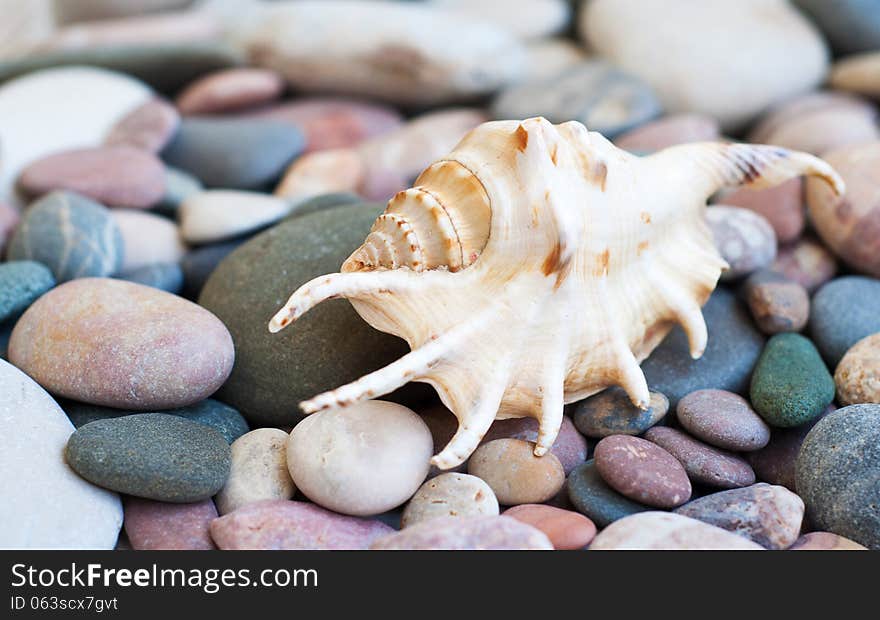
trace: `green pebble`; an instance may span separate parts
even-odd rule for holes
[[[759,359],[752,376],[750,393],[752,405],[768,424],[778,427],[794,427],[807,423],[820,415],[835,397],[835,385],[832,377],[813,343],[802,335],[792,333],[774,335],[767,343]]]

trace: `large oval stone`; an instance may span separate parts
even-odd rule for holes
[[[599,533],[590,545],[592,550],[764,550],[760,545],[716,526],[674,513],[652,511],[628,516],[616,522]]]
[[[117,495],[95,486],[79,477],[65,461],[63,454],[66,442],[74,430],[61,409],[45,391],[25,374],[5,361],[0,360],[0,433],[3,438],[0,460],[3,499],[0,503],[0,549],[113,549],[123,520],[122,506]]]
[[[252,239],[232,253],[215,269],[202,291],[198,302],[223,320],[232,335],[236,350],[236,361],[232,373],[220,392],[220,399],[234,406],[253,422],[266,425],[291,426],[301,418],[296,404],[317,394],[354,380],[395,360],[408,351],[403,341],[375,330],[359,317],[346,300],[332,300],[317,306],[290,327],[279,334],[268,333],[268,322],[296,288],[315,277],[338,271],[341,264],[364,240],[375,218],[383,210],[379,206],[356,204],[326,210],[287,220]]]
[[[232,341],[224,325],[206,310],[181,298],[149,287],[114,279],[86,278],[69,282],[50,291],[31,306],[17,323],[9,343],[9,360],[51,392],[80,401],[113,407],[143,410],[180,407],[202,400],[217,390],[231,371],[234,355]]]

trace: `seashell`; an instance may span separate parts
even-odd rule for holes
[[[300,404],[306,414],[383,395],[412,380],[431,384],[459,421],[458,432],[431,462],[441,468],[455,467],[471,454],[495,418],[532,416],[540,422],[535,454],[543,456],[552,445],[560,427],[564,404],[580,400],[613,385],[621,386],[635,405],[647,409],[651,397],[640,365],[677,322],[686,329],[693,358],[700,357],[707,343],[707,332],[701,310],[726,265],[717,252],[704,217],[706,199],[721,187],[746,183],[758,188],[774,185],[800,174],[818,175],[840,194],[844,183],[827,163],[809,155],[770,146],[718,143],[695,143],[675,146],[646,157],[632,156],[574,120],[555,126],[542,118],[484,123],[466,135],[449,156],[428,167],[410,188],[393,197],[362,246],[345,261],[340,273],[318,277],[299,288],[268,325],[276,333],[325,299],[347,297],[360,315],[375,328],[405,338],[413,351],[386,367]]]

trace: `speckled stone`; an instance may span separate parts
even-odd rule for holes
[[[82,277],[113,275],[121,266],[123,258],[123,239],[118,228],[107,209],[87,198],[68,192],[53,192],[30,206],[25,213],[19,226],[10,241],[7,253],[8,260],[35,260],[48,266],[59,283]]]
[[[668,551],[689,550],[764,550],[761,546],[742,537],[701,521],[673,513],[652,511],[633,515],[621,519],[608,527],[598,534],[590,546],[590,550],[664,550]]]
[[[92,422],[78,429],[69,439],[65,453],[67,461],[81,476],[97,485],[131,495],[168,502],[181,503],[197,502],[211,497],[222,488],[229,474],[230,464],[230,449],[224,438],[214,430],[176,416],[148,413]]]
[[[210,525],[211,536],[219,548],[227,550],[362,550],[368,548],[373,541],[394,531],[391,527],[377,520],[340,515],[310,503],[281,500],[266,500],[247,505],[215,520]]]
[[[183,287],[183,272],[179,264],[175,262],[160,262],[146,265],[129,270],[123,271],[116,276],[117,278],[154,288],[174,294],[179,294]]]
[[[590,460],[576,469],[568,476],[566,488],[570,501],[577,510],[591,519],[600,528],[629,515],[650,510],[648,506],[633,501],[622,495],[607,485],[598,472],[594,460]]]
[[[590,519],[576,512],[542,504],[524,504],[507,509],[503,514],[535,527],[547,535],[556,550],[567,550],[580,549],[589,544],[596,534],[596,527]]]
[[[156,154],[161,152],[175,136],[179,127],[180,117],[176,109],[170,103],[160,98],[154,98],[136,108],[117,122],[105,137],[104,144],[108,146],[127,146]]]
[[[549,451],[558,458],[566,475],[585,461],[588,453],[588,446],[586,441],[576,429],[570,418],[564,415],[556,439]],[[517,439],[529,442],[537,442],[539,422],[533,418],[509,418],[502,420],[495,420],[483,438],[481,444],[504,438]]]
[[[818,416],[833,401],[835,394],[834,382],[819,354],[812,342],[800,334],[776,334],[768,342],[754,370],[750,391],[750,399],[755,409],[769,425],[779,427],[791,427],[806,423]]]
[[[210,550],[216,548],[210,537],[209,528],[210,522],[218,516],[212,499],[206,499],[198,503],[176,504],[128,496],[124,502],[124,528],[132,549],[152,551],[165,550]]]
[[[53,191],[75,192],[108,206],[138,208],[147,208],[161,201],[165,188],[165,175],[163,163],[151,153],[129,146],[108,146],[72,150],[49,155],[30,164],[22,172],[17,181],[18,187],[26,195],[37,198]]]
[[[666,395],[670,402],[670,406],[674,408],[682,397],[698,389],[715,388],[742,394],[748,392],[749,380],[764,343],[764,337],[755,327],[747,311],[726,288],[718,286],[702,310],[710,335],[706,349],[700,360],[694,360],[690,357],[687,336],[677,325],[641,366],[650,387]]]
[[[770,270],[762,270],[754,273],[744,283],[743,292],[752,315],[760,330],[769,335],[784,332],[799,332],[807,325],[810,306],[809,294],[802,285]]]
[[[228,69],[206,75],[188,85],[176,98],[177,107],[183,115],[216,114],[239,110],[272,102],[285,91],[284,79],[277,72],[259,68],[245,67]]]
[[[0,263],[0,323],[16,317],[25,310],[37,299],[43,294],[55,286],[55,280],[51,271],[43,264],[28,260]]]
[[[768,267],[776,257],[777,245],[775,234],[771,225],[764,217],[748,209],[723,205],[714,205],[706,210],[706,220],[710,227],[719,252],[729,265],[729,269],[722,272],[721,281],[731,281],[746,276],[759,269]]]
[[[676,412],[678,421],[688,432],[712,445],[729,450],[742,451],[758,450],[766,445],[770,439],[770,429],[767,425],[753,409],[747,400],[736,394],[722,390],[705,389],[692,392],[679,401]]]
[[[732,453],[715,448],[699,441],[676,429],[665,427],[655,427],[647,431],[643,438],[656,444],[671,454],[681,463],[692,482],[709,486],[727,489],[747,486],[755,483],[755,473],[746,461]]]
[[[231,446],[231,467],[229,477],[215,499],[218,512],[223,516],[243,506],[264,500],[291,499],[295,493],[296,489],[287,467],[286,453],[288,434],[280,429],[262,428],[250,432],[238,438]]]
[[[696,499],[676,509],[676,513],[702,521],[742,536],[766,548],[778,550],[788,548],[798,538],[804,513],[804,502],[796,495],[784,487],[760,483],[745,488],[722,491]]]
[[[476,476],[460,473],[444,473],[425,482],[413,496],[404,510],[401,519],[401,526],[405,528],[437,517],[466,517],[499,514],[499,505],[494,493],[487,483]]]
[[[50,391],[83,402],[108,406],[144,410],[180,407],[200,401],[215,392],[230,373],[234,357],[232,341],[227,330],[217,318],[202,308],[173,295],[144,286],[115,279],[85,278],[65,283],[43,296],[28,309],[16,325],[9,344],[9,359]]]
[[[565,475],[559,460],[550,452],[540,457],[534,455],[535,443],[516,439],[498,439],[481,445],[471,456],[468,462],[468,473],[483,479],[494,492],[501,505],[514,505],[526,503],[539,503],[549,500],[561,489],[565,481]]]
[[[809,332],[816,346],[830,368],[835,368],[846,352],[859,340],[874,333],[880,332],[880,314],[876,310],[880,305],[880,280],[861,276],[845,276],[831,281],[822,287],[813,297],[809,325]]]
[[[625,435],[613,435],[603,439],[596,445],[594,456],[597,470],[608,485],[627,497],[644,504],[655,507],[670,508],[683,504],[690,498],[692,489],[686,471],[676,458],[665,450],[647,440]]]
[[[633,404],[624,390],[618,387],[611,387],[576,404],[573,418],[575,428],[588,437],[600,438],[615,434],[638,435],[659,422],[667,413],[669,406],[668,398],[658,392],[652,392],[648,410],[641,410]]]
[[[841,405],[864,403],[880,403],[880,332],[860,340],[848,350],[835,370],[834,378],[837,389],[837,398]]]
[[[405,344],[398,339],[373,329],[363,321],[346,301],[330,301],[313,309],[293,326],[275,335],[267,330],[268,321],[296,288],[314,277],[337,271],[342,263],[363,241],[383,207],[356,204],[289,219],[251,239],[229,256],[215,269],[200,295],[200,303],[225,322],[235,342],[236,363],[218,398],[234,406],[250,420],[261,425],[289,426],[301,418],[296,403],[354,380],[395,360],[407,352]],[[282,270],[286,271],[285,277],[277,277]],[[267,317],[257,322],[251,317]]]
[[[397,533],[380,539],[373,543],[370,548],[376,550],[551,550],[554,546],[543,532],[532,526],[507,516],[482,516],[465,518],[449,517],[442,517],[407,528]]]
[[[722,192],[716,202],[753,211],[766,219],[774,230],[777,240],[781,243],[794,241],[802,234],[805,224],[805,205],[803,195],[803,181],[799,177],[765,189],[754,189],[747,186],[728,192]]]
[[[660,118],[641,125],[617,137],[614,142],[619,148],[638,153],[648,153],[679,144],[704,141],[717,141],[720,137],[720,126],[714,118],[696,114],[677,114]]]
[[[796,469],[797,488],[806,505],[809,518],[817,527],[848,538],[871,549],[880,549],[880,490],[876,475],[880,467],[880,404],[860,404],[842,408],[828,415],[817,424],[806,437],[797,460]]]
[[[209,427],[217,431],[231,444],[238,438],[248,432],[249,428],[243,417],[233,408],[213,399],[208,398],[197,403],[184,407],[155,412],[181,417]],[[77,428],[93,421],[120,417],[142,413],[142,411],[118,409],[69,401],[64,404],[64,409],[72,424]]]
[[[853,541],[846,538],[830,532],[811,532],[800,536],[788,550],[819,551],[854,551],[867,550],[867,548]]]
[[[776,258],[772,264],[771,269],[800,284],[810,293],[812,293],[835,276],[838,268],[834,255],[820,243],[809,237],[804,237],[791,244],[779,247]]]
[[[177,136],[164,152],[163,157],[168,164],[191,173],[207,186],[229,189],[258,189],[278,178],[290,162],[301,153],[305,145],[305,140],[301,132],[288,124],[265,120],[226,118],[205,118],[189,117],[182,121]]]
[[[592,130],[610,138],[661,115],[662,108],[652,89],[640,80],[604,61],[588,60],[569,68],[561,74],[513,86],[501,93],[492,103],[492,114],[495,119],[520,119],[541,116],[554,123],[562,123],[571,120],[579,121]]]

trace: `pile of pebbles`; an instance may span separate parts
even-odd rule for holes
[[[104,549],[880,549],[880,452],[880,146],[876,102],[880,97],[880,14],[860,2],[749,0],[735,3],[527,0],[443,0],[375,4],[345,0],[236,1],[234,13],[217,3],[86,0],[56,3],[55,23],[0,46],[0,489],[0,547]],[[293,288],[318,275],[334,271],[362,241],[385,202],[481,121],[538,115],[557,123],[577,119],[638,156],[680,143],[734,138],[803,150],[825,158],[843,176],[848,193],[838,201],[818,182],[796,179],[772,189],[723,191],[712,198],[706,220],[729,267],[704,309],[710,342],[701,360],[691,360],[683,331],[676,328],[642,365],[651,390],[650,408],[639,411],[618,387],[568,405],[559,436],[548,455],[533,456],[538,424],[532,419],[497,420],[466,463],[444,473],[428,462],[456,431],[457,421],[426,386],[410,385],[384,399],[302,417],[296,403],[384,366],[407,351],[400,340],[371,329],[346,302],[327,303],[283,334],[270,335],[265,325]]]

